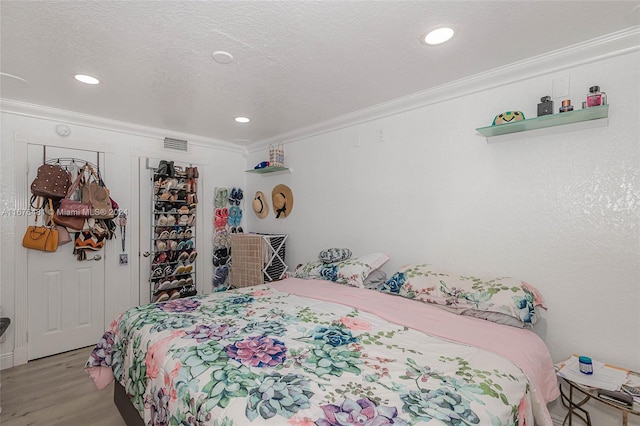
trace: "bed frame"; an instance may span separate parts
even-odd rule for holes
[[[134,407],[126,393],[124,387],[115,379],[114,394],[114,402],[126,424],[129,426],[144,426],[144,422],[136,408]]]

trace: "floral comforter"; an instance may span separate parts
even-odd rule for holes
[[[85,367],[110,367],[116,380],[121,383],[147,425],[332,425],[409,425],[427,423],[431,425],[498,425],[533,424],[529,398],[529,383],[524,373],[514,364],[491,352],[425,334],[348,306],[294,295],[263,285],[254,287],[136,307],[125,312],[113,323],[93,351]]]

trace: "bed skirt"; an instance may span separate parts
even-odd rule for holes
[[[134,407],[126,393],[124,388],[116,379],[114,389],[114,402],[126,424],[129,426],[144,426],[144,422],[136,408]]]

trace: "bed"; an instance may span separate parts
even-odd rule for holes
[[[530,330],[456,314],[432,305],[382,292],[322,280],[289,278],[273,283],[135,307],[123,313],[112,324],[92,352],[85,368],[99,389],[116,379],[114,399],[127,424],[166,425],[350,425],[354,424],[509,425],[553,425],[545,404],[558,397],[558,388],[550,354],[541,339]]]

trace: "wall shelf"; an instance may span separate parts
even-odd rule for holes
[[[289,168],[284,167],[268,166],[270,167],[266,167],[257,169],[253,169],[245,170],[245,172],[250,173],[261,174],[265,174],[279,172],[290,172]]]
[[[603,106],[581,109],[563,113],[559,113],[532,118],[512,123],[483,127],[475,129],[481,134],[486,137],[491,137],[545,128],[570,124],[594,120],[604,119],[608,119],[608,109],[609,105],[603,105]]]

